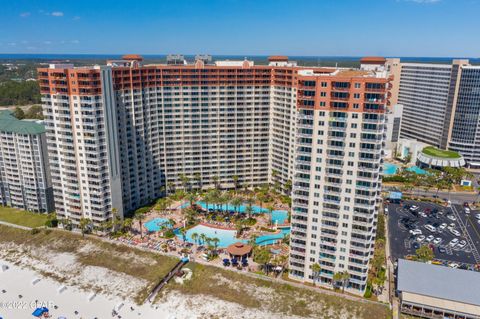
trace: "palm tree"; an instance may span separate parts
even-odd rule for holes
[[[239,209],[238,209],[241,205],[243,203],[242,199],[238,197],[234,197],[230,202],[234,208],[234,211],[238,213],[239,213]]]
[[[193,207],[193,203],[194,204],[196,200],[196,196],[197,196],[195,192],[194,192],[187,194],[187,199],[189,203],[190,207],[194,208]]]
[[[245,212],[247,215],[249,219],[250,219],[253,213],[253,209],[251,203],[247,203],[249,204],[245,207]]]
[[[287,180],[287,181],[284,186],[285,189],[287,194],[291,194],[292,188],[292,180],[291,179]]]
[[[219,238],[215,237],[211,239],[214,245],[215,250],[217,250],[218,244],[220,242]]]
[[[144,212],[139,210],[134,213],[134,217],[133,218],[138,221],[138,223],[140,231],[141,238],[143,238],[143,221],[145,217],[145,213]]]
[[[184,174],[179,174],[179,178],[181,182],[182,186],[185,191],[187,191],[189,190],[190,182],[190,178],[189,178]]]
[[[125,218],[123,221],[122,229],[123,231],[128,230],[130,230],[132,226],[133,222],[134,221],[130,218]]]
[[[237,236],[238,238],[241,234],[243,230],[244,226],[243,221],[240,220],[236,222],[235,225],[237,232]]]
[[[168,220],[168,224],[170,228],[173,228],[174,227],[176,222],[175,221],[175,220],[171,218]]]
[[[220,188],[220,184],[219,180],[220,180],[219,176],[216,175],[212,177],[213,183],[214,183],[215,189],[219,190]]]
[[[197,189],[200,190],[202,189],[202,181],[201,174],[199,173],[195,173],[193,178],[195,182]]]
[[[167,183],[167,188],[170,194],[174,194],[175,192],[175,183],[170,181],[170,182]]]
[[[186,230],[183,228],[181,228],[180,231],[180,233],[184,242],[186,242]]]
[[[342,271],[344,272],[338,272],[334,274],[333,279],[333,280],[337,282],[341,282],[342,286],[342,293],[344,293],[345,287],[347,284],[350,278],[350,274],[346,271]]]
[[[316,264],[311,265],[311,269],[313,273],[314,283],[315,286],[315,281],[318,281],[318,279],[320,276],[321,271],[321,267],[318,263],[314,263]]]
[[[90,230],[91,225],[92,221],[90,219],[86,218],[81,218],[79,222],[79,227],[81,231],[83,238],[85,234],[85,233]]]
[[[197,241],[199,237],[198,233],[194,232],[195,233],[192,233],[191,237],[193,241],[197,244]]]
[[[239,187],[239,182],[238,184],[239,179],[238,175],[233,175],[232,178],[234,185],[235,192],[237,192],[237,191]]]
[[[207,237],[204,233],[201,233],[199,237],[202,243],[203,244],[204,244]]]
[[[268,205],[267,208],[268,211],[270,216],[270,224],[273,225],[273,213],[274,207],[272,205]]]

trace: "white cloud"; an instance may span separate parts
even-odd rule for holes
[[[71,40],[70,42],[73,44],[78,44],[81,42],[78,40]]]
[[[20,13],[20,17],[25,18],[30,16],[32,14],[29,12],[22,12],[24,13]]]
[[[50,41],[43,41],[43,44],[49,45],[53,43]]]
[[[51,13],[51,15],[56,17],[60,17],[64,16],[64,13],[60,11],[55,11]]]
[[[80,20],[80,16],[75,16],[74,15],[73,20]]]
[[[16,43],[15,42],[11,42],[7,44],[10,46],[16,46]]]

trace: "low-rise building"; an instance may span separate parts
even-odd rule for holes
[[[477,319],[480,318],[480,279],[480,273],[472,271],[464,270],[400,259],[398,262],[397,289],[400,299],[400,304],[401,312],[407,314],[425,318]]]

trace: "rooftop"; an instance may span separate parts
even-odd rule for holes
[[[20,134],[41,134],[45,132],[45,126],[34,121],[28,120],[19,120],[13,116],[13,112],[10,110],[2,110],[0,113],[0,132],[8,132]]]
[[[428,146],[423,149],[422,152],[426,155],[439,158],[452,159],[459,158],[461,157],[457,152],[445,150],[442,150],[432,146]]]
[[[480,306],[480,277],[480,273],[467,270],[455,269],[448,267],[417,262],[399,259],[398,264],[398,291],[407,292],[453,301]]]

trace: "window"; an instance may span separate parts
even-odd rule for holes
[[[322,97],[326,97],[326,92],[320,92],[320,96]]]
[[[326,82],[321,82],[321,87],[327,87],[328,85],[328,83]]]
[[[353,106],[354,109],[359,109],[359,104],[358,103],[354,103]]]
[[[326,107],[326,103],[322,101],[321,103],[320,101],[320,106],[324,107],[325,105]]]
[[[361,88],[361,83],[355,83],[354,86],[356,89]]]
[[[360,94],[358,93],[354,93],[354,99],[360,99]]]

